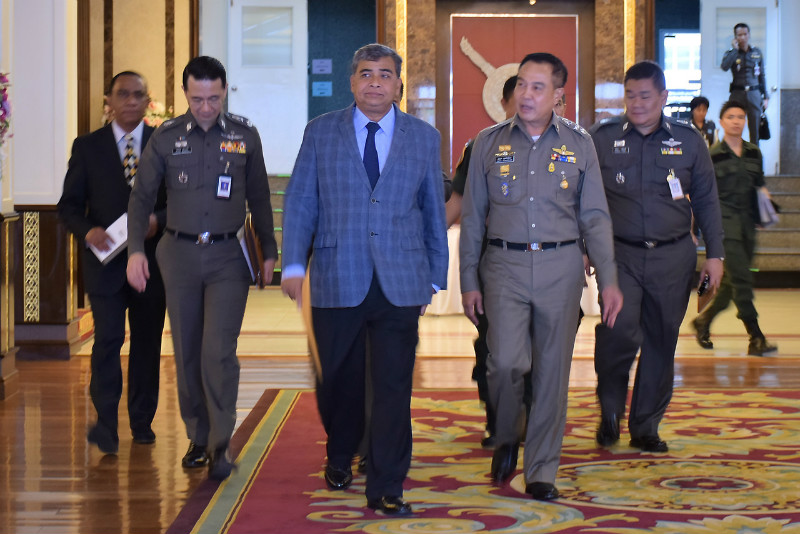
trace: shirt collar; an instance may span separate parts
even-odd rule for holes
[[[377,123],[384,132],[393,132],[396,119],[396,109],[394,103],[391,110]],[[353,118],[356,131],[358,131],[365,127],[369,122],[373,122],[354,104],[354,113]]]
[[[190,110],[187,110],[186,115],[185,113],[187,119],[186,123],[185,128],[186,133],[188,134],[197,126],[197,122]],[[220,128],[223,132],[227,132],[229,123],[225,116],[225,112],[221,112],[218,116],[216,123]]]
[[[556,134],[560,134],[560,129],[561,125],[559,117],[552,111],[550,122],[545,128],[539,136],[539,140],[552,128],[556,130]],[[510,120],[510,124],[512,128],[516,127],[519,128],[522,133],[529,138],[531,137],[518,115],[516,113]]]
[[[123,129],[116,121],[112,121],[111,126],[114,135],[115,141],[118,145],[127,134]],[[140,121],[140,123],[130,132],[133,136],[134,141],[134,145],[141,145],[141,142],[143,134],[144,125],[144,121]]]
[[[660,129],[666,130],[669,134],[673,134],[673,128],[667,117],[662,112],[660,125],[652,132],[647,135],[652,135]],[[626,134],[636,129],[632,123],[629,120],[625,113],[622,117],[621,125],[623,134]]]

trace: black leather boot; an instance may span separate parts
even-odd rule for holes
[[[748,355],[762,356],[766,353],[777,351],[778,347],[768,343],[758,324],[756,319],[743,321],[746,329],[750,337],[748,349]]]
[[[692,325],[695,330],[697,343],[704,349],[713,349],[713,343],[710,339],[710,324],[713,316],[704,311],[692,321]]]

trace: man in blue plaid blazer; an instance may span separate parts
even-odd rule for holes
[[[373,43],[358,50],[353,57],[351,83],[356,105],[318,117],[309,122],[285,196],[282,287],[285,294],[300,302],[302,278],[309,260],[313,328],[319,350],[322,374],[317,383],[318,408],[328,437],[325,479],[330,489],[344,489],[352,483],[351,463],[364,430],[365,357],[369,343],[374,396],[369,434],[366,494],[368,507],[386,514],[410,514],[412,507],[401,498],[411,456],[410,398],[419,320],[433,292],[446,286],[448,256],[440,155],[440,133],[430,125],[397,109],[392,102],[400,92],[401,59],[393,49]]]

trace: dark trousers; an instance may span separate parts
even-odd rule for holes
[[[758,314],[753,303],[754,296],[753,289],[753,277],[750,267],[754,256],[755,238],[755,230],[752,230],[735,239],[724,238],[725,262],[725,269],[720,286],[713,300],[705,311],[711,318],[728,307],[732,299],[737,309],[737,317],[746,323],[757,319]]]
[[[122,392],[122,376],[120,350],[125,339],[125,314],[127,309],[130,329],[130,350],[128,364],[128,410],[131,430],[138,431],[149,429],[158,405],[161,341],[166,307],[163,286],[157,267],[151,267],[151,278],[144,293],[136,293],[126,282],[118,292],[111,295],[89,294],[95,330],[91,359],[90,395],[98,415],[98,423],[117,437],[118,407]]]
[[[328,437],[327,446],[328,463],[340,467],[349,466],[364,432],[365,362],[368,342],[370,347],[371,381],[373,386],[372,415],[370,419],[366,495],[369,500],[385,496],[402,496],[402,486],[410,466],[412,443],[410,406],[413,371],[418,335],[419,306],[395,307],[386,298],[374,277],[368,293],[363,303],[351,308],[312,308],[314,331],[319,349],[323,377],[316,390],[319,413]]]
[[[674,354],[680,327],[687,308],[696,260],[696,250],[689,236],[677,243],[652,249],[637,248],[616,242],[615,251],[618,268],[619,287],[624,297],[624,303],[613,329],[599,323],[596,328],[595,367],[598,379],[597,394],[603,415],[615,414],[620,418],[624,416],[630,368],[641,348],[634,386],[628,423],[631,438],[654,435],[671,399],[674,374]]]
[[[759,128],[762,109],[762,100],[761,95],[758,90],[752,91],[744,91],[738,90],[730,92],[730,100],[739,102],[746,107],[747,124],[749,133],[749,141],[757,145],[759,141]]]
[[[236,352],[250,285],[250,274],[239,243],[235,240],[220,241],[204,246],[166,234],[158,245],[157,256],[164,278],[175,354],[178,401],[189,440],[212,451],[227,447],[235,426],[240,371],[240,367]]]

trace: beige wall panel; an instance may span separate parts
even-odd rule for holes
[[[174,113],[181,114],[188,108],[181,86],[183,69],[190,59],[190,0],[175,0],[174,56],[174,101],[166,105],[173,106]]]
[[[104,30],[104,0],[90,0],[90,60],[90,127],[93,131],[103,125],[103,95],[109,80],[105,80],[103,71],[104,63],[103,52]]]
[[[163,103],[165,98],[165,22],[164,18],[165,4],[164,0],[115,0],[113,17],[114,29],[113,64],[115,73],[124,70],[136,70],[147,78],[150,91],[154,99]]]

